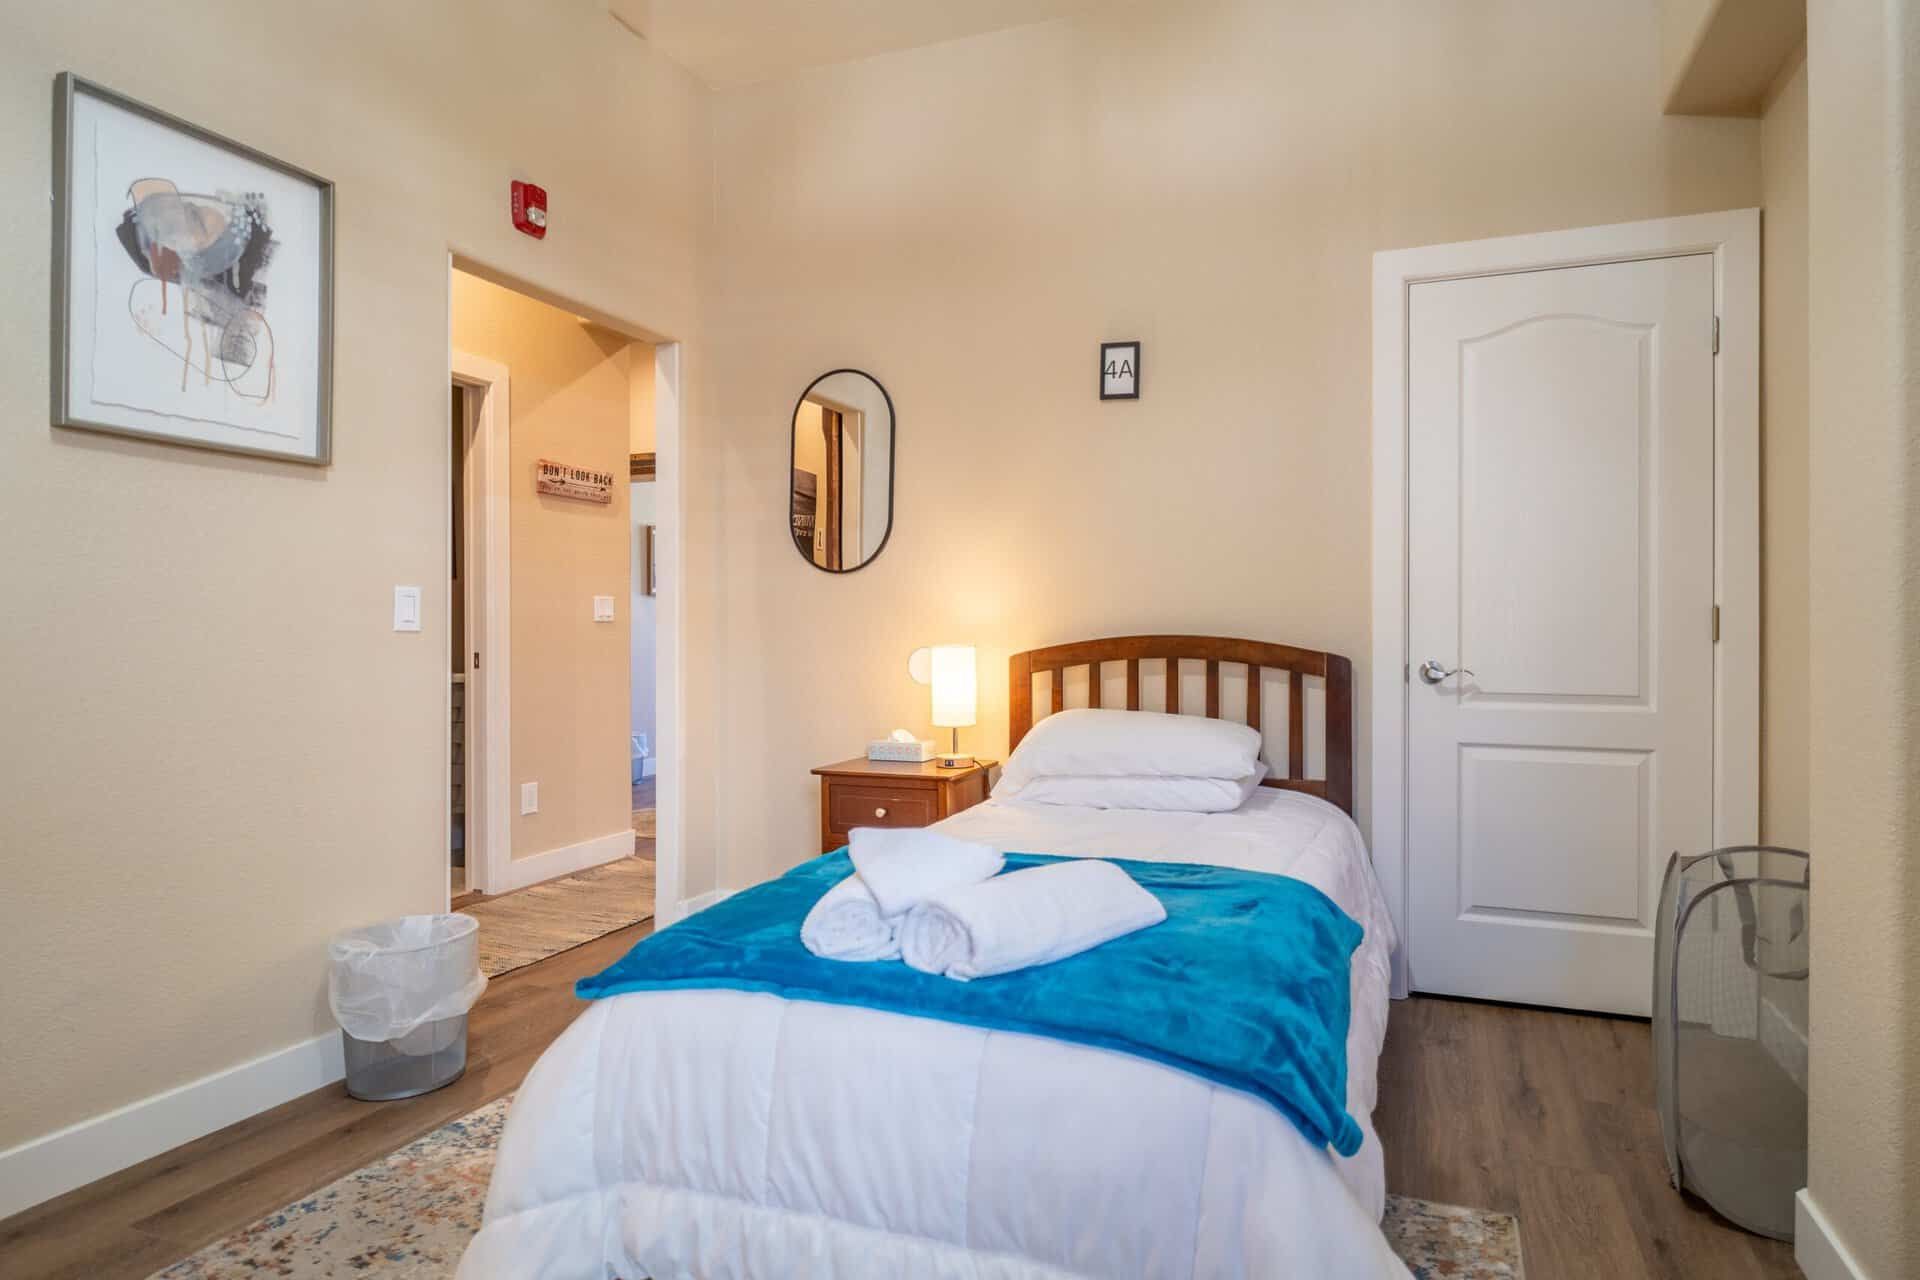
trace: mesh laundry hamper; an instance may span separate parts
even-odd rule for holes
[[[1738,846],[1670,860],[1663,883],[1657,924],[1653,1033],[1658,1107],[1673,1185],[1700,1197],[1723,1216],[1750,1231],[1780,1239],[1793,1238],[1795,1192],[1806,1183],[1807,990],[1810,919],[1808,853],[1766,846]]]

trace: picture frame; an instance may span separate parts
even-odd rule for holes
[[[312,465],[328,465],[332,454],[334,185],[330,180],[65,71],[54,78],[51,384],[51,425]]]
[[[1130,400],[1139,398],[1140,366],[1142,344],[1137,340],[1101,343],[1098,384],[1100,400]]]

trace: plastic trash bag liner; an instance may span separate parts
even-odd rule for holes
[[[477,939],[479,921],[462,913],[410,916],[342,933],[329,942],[329,997],[331,1009],[343,1030],[358,1040],[378,1042],[399,1040],[425,1025],[467,1013],[485,989],[488,979],[479,971]]]

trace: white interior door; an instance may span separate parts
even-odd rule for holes
[[[1408,367],[1408,843],[1411,982],[1417,990],[1643,1015],[1650,1011],[1654,898],[1668,852],[1709,848],[1713,829],[1714,258],[1701,254],[1414,284],[1410,289]]]

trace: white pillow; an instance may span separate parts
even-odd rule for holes
[[[1038,777],[1168,777],[1243,780],[1260,768],[1261,734],[1247,725],[1196,716],[1106,709],[1075,709],[1046,716],[1026,735],[1004,766],[1002,785],[1019,789]]]
[[[1243,780],[1152,776],[1119,776],[1109,777],[1059,776],[1035,778],[1010,792],[1004,780],[994,791],[995,799],[1013,799],[1024,804],[1068,805],[1104,809],[1128,809],[1210,813],[1235,811],[1256,792],[1267,769],[1264,764]]]

